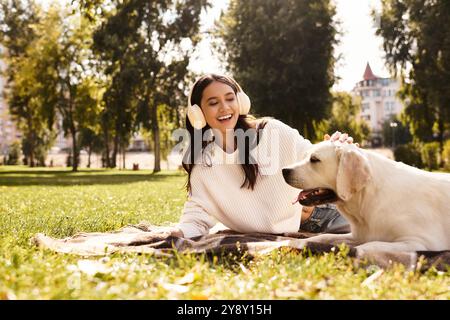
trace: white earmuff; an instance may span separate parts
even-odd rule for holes
[[[187,111],[187,115],[190,122],[195,129],[199,130],[205,127],[206,125],[206,120],[201,109],[197,104],[193,105],[193,106],[189,104]]]
[[[251,103],[249,97],[243,91],[239,91],[236,95],[238,100],[240,111],[240,115],[247,115],[249,112],[251,105]]]
[[[206,120],[203,113],[201,109],[197,104],[193,105],[191,105],[191,101],[193,90],[198,80],[192,85],[188,98],[188,101],[187,116],[191,124],[195,129],[199,130],[205,127],[206,125]]]

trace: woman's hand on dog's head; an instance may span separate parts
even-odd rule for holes
[[[330,136],[329,134],[325,134],[324,137],[324,141],[326,141],[330,140],[331,142],[335,142],[337,141],[341,143],[344,143],[353,144],[353,137],[350,136],[346,133],[342,133],[338,131],[336,131]],[[359,143],[355,143],[355,146],[359,147]]]

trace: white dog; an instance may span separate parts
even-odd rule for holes
[[[413,251],[428,250],[437,251],[450,249],[450,174],[430,173],[389,159],[376,153],[361,149],[351,144],[334,144],[326,140],[312,147],[301,162],[283,169],[285,181],[292,186],[303,190],[298,197],[298,201],[303,205],[309,206],[332,202],[336,203],[338,209],[350,223],[351,234],[325,234],[308,239],[313,241],[336,244],[344,242],[363,250],[402,251]]]

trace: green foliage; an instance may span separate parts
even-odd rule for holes
[[[382,127],[382,132],[383,142],[385,146],[393,146],[406,144],[412,142],[412,136],[407,125],[406,127],[395,114],[391,118],[384,121]],[[391,127],[391,123],[396,122],[396,127]]]
[[[445,134],[450,124],[450,91],[448,87],[450,80],[450,28],[443,27],[450,19],[450,2],[446,0],[425,1],[421,0],[383,0],[380,24],[376,34],[383,36],[387,61],[393,73],[401,75],[403,84],[399,95],[407,104],[404,114],[405,120],[410,126],[410,130],[413,136],[423,142],[434,141],[436,136],[442,149]]]
[[[2,60],[7,64],[1,75],[7,80],[5,88],[5,99],[14,118],[17,126],[23,133],[22,145],[25,162],[31,166],[42,164],[45,159],[45,154],[52,142],[50,130],[55,115],[48,107],[52,103],[42,88],[40,73],[40,68],[46,68],[48,65],[38,65],[35,54],[33,45],[40,35],[37,27],[41,22],[41,16],[42,12],[39,6],[32,1],[5,1],[0,3],[0,42],[5,49],[2,53]]]
[[[397,161],[403,162],[404,163],[418,168],[422,168],[423,166],[421,155],[420,147],[417,144],[413,143],[410,143],[406,144],[398,145],[394,150],[394,159]]]
[[[41,10],[39,6],[32,0],[14,0],[10,1],[0,1],[0,42],[7,50],[7,56],[17,58],[23,56],[30,42],[34,40],[36,36],[33,26],[34,24],[39,23],[39,13]],[[8,65],[8,68],[14,68],[14,65]],[[8,74],[10,79],[11,74]]]
[[[319,121],[327,117],[327,112],[332,100],[330,90],[335,80],[333,71],[335,60],[333,56],[333,48],[337,41],[336,23],[334,22],[335,8],[330,0],[269,1],[263,0],[232,0],[228,10],[221,18],[218,31],[218,35],[222,42],[217,42],[216,46],[228,63],[228,68],[252,100],[252,112],[261,116],[273,116],[298,129],[305,137],[314,138],[313,120]]]
[[[445,142],[444,147],[442,153],[442,159],[444,163],[444,169],[448,171],[450,171],[450,139]]]
[[[166,160],[168,156],[177,142],[172,139],[172,135],[174,131],[179,127],[177,121],[177,110],[167,105],[163,104],[158,106],[158,122],[160,125],[159,129],[161,158]],[[149,147],[152,151],[155,149],[153,131],[144,130],[144,136],[149,140]]]
[[[187,68],[191,51],[200,39],[198,34],[201,10],[208,5],[208,0],[191,0],[177,1],[159,0],[157,1],[132,1],[118,2],[113,10],[106,17],[94,34],[94,47],[101,60],[105,62],[104,72],[110,80],[106,89],[104,100],[105,108],[102,114],[102,126],[108,141],[104,141],[107,147],[113,139],[113,149],[111,162],[107,150],[107,156],[111,167],[115,166],[115,160],[119,145],[127,144],[131,132],[137,131],[142,127],[152,131],[155,154],[155,172],[160,171],[160,126],[166,125],[159,122],[158,109],[160,105],[165,104],[176,109],[185,99]],[[81,2],[84,11],[88,14],[99,0]],[[171,17],[165,20],[161,17]]]
[[[6,27],[1,30],[8,30],[1,35],[1,39],[8,39],[11,35],[9,30],[15,26],[20,25],[23,30],[18,35],[26,38],[26,45],[21,46],[19,50],[14,51],[14,42],[5,42],[7,46],[7,58],[10,89],[7,93],[8,102],[12,114],[17,116],[20,128],[24,131],[24,154],[32,167],[36,162],[43,166],[45,159],[45,154],[54,140],[53,126],[57,115],[61,116],[64,132],[72,138],[73,152],[77,160],[79,152],[77,136],[81,127],[90,127],[97,126],[96,119],[99,113],[100,106],[99,101],[100,91],[96,76],[91,48],[93,25],[76,14],[72,14],[53,3],[46,12],[36,9],[33,15],[14,15],[14,6],[20,6],[21,1],[11,1],[13,8],[3,5],[3,19],[0,23]],[[76,160],[72,169],[76,172],[78,164]],[[15,39],[19,44],[24,39]]]
[[[9,147],[8,156],[7,154],[6,164],[9,165],[15,165],[19,164],[20,158],[20,148],[21,150],[20,143],[18,142],[13,142]]]
[[[333,132],[338,131],[348,133],[352,138],[353,136],[355,142],[363,143],[367,139],[370,134],[370,128],[366,122],[358,117],[361,109],[361,105],[360,101],[353,98],[350,94],[343,92],[335,92],[333,95],[333,102],[331,110],[331,116],[327,119],[315,123],[316,142],[323,140],[323,136],[327,133],[331,135]]]
[[[440,158],[439,147],[439,143],[437,142],[429,142],[431,143],[426,143],[422,145],[421,152],[421,158],[424,165],[428,170],[436,170],[439,168]]]

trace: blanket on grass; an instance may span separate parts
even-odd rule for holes
[[[56,239],[42,234],[38,234],[32,238],[33,244],[60,253],[66,253],[84,256],[100,256],[120,252],[129,253],[152,254],[158,256],[171,256],[175,251],[213,255],[218,255],[231,253],[238,255],[245,254],[250,257],[260,254],[265,254],[280,248],[288,248],[302,252],[311,252],[311,254],[320,254],[339,251],[343,247],[309,241],[308,238],[316,234],[301,232],[280,234],[240,233],[229,230],[223,230],[207,235],[189,239],[176,237],[158,231],[158,227],[143,223],[127,226],[117,231],[102,233],[98,232],[88,233],[78,233],[70,237],[62,239]],[[383,268],[387,268],[395,263],[401,263],[411,270],[426,270],[434,266],[437,270],[446,271],[450,266],[450,251],[387,252],[378,251],[368,252],[362,252],[353,247],[349,247],[348,256],[352,258],[357,266],[377,265]]]

